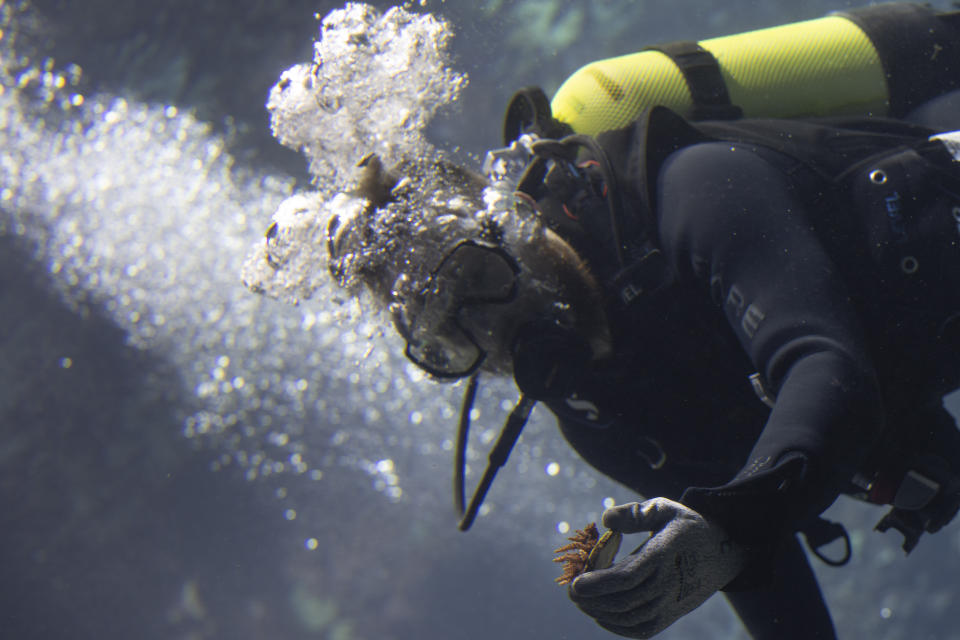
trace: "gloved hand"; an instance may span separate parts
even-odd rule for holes
[[[746,551],[731,540],[720,527],[686,506],[665,498],[655,498],[641,503],[629,503],[608,509],[603,515],[603,524],[608,528],[625,533],[649,531],[653,533],[640,549],[609,568],[585,573],[574,580],[569,589],[570,598],[586,613],[611,632],[630,638],[650,638],[701,604],[711,595],[738,576],[745,563]]]

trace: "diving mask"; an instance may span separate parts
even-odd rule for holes
[[[475,240],[465,240],[456,245],[443,259],[429,277],[420,294],[398,320],[397,326],[407,343],[405,354],[414,364],[437,378],[451,379],[469,376],[478,369],[486,357],[486,353],[469,327],[471,312],[484,305],[506,304],[517,298],[519,263],[500,246]]]

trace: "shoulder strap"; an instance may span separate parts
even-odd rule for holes
[[[684,147],[698,143],[717,139],[693,125],[677,113],[663,106],[655,106],[644,110],[632,124],[624,129],[599,134],[597,138],[609,156],[612,164],[621,174],[619,183],[630,186],[623,193],[628,210],[637,212],[625,233],[639,234],[644,239],[655,234],[655,213],[656,201],[655,186],[662,164],[670,154]]]
[[[622,210],[627,212],[622,223],[622,234],[626,251],[624,264],[607,285],[615,291],[620,303],[628,307],[641,298],[668,286],[673,278],[671,269],[657,246],[655,187],[657,176],[663,163],[670,154],[683,147],[712,139],[679,115],[666,107],[656,106],[644,110],[628,128],[600,134],[597,138],[618,174],[618,182],[626,187],[619,193],[610,196],[622,198]]]

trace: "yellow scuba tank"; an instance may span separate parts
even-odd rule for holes
[[[938,14],[926,6],[896,3],[873,6],[834,14],[822,18],[701,41],[673,43],[587,64],[567,79],[550,103],[553,117],[579,132],[591,135],[630,124],[644,109],[659,104],[695,120],[730,118],[738,116],[778,118],[835,115],[870,115],[899,117],[926,100],[960,86],[960,34],[957,29],[960,13]]]

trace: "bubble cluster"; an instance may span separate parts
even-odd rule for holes
[[[316,256],[288,256],[287,266],[300,265],[313,299],[294,287],[287,292],[302,303],[296,307],[250,293],[238,276],[250,246],[261,243],[271,212],[278,212],[301,248],[320,241],[315,226],[298,224],[300,213],[326,201],[319,192],[293,194],[293,180],[240,167],[227,150],[230,141],[187,111],[170,104],[147,104],[105,92],[89,92],[80,104],[73,104],[71,82],[55,82],[50,100],[17,83],[18,75],[5,66],[0,79],[0,233],[29,246],[65,303],[79,315],[102,314],[121,330],[128,344],[162,359],[176,375],[151,374],[157,387],[183,387],[188,401],[173,408],[183,437],[210,456],[211,470],[235,473],[253,482],[281,481],[291,491],[277,515],[293,524],[322,518],[322,511],[296,503],[303,493],[337,496],[345,473],[364,482],[378,499],[407,504],[419,518],[451,527],[448,492],[452,443],[461,387],[435,385],[403,357],[400,341],[345,297],[324,269],[316,270]],[[554,421],[538,410],[488,501],[496,514],[540,513],[552,524],[558,503],[579,495],[596,511],[593,476],[554,434]],[[477,402],[477,438],[470,448],[468,481],[477,479],[485,460],[482,440],[490,441],[515,397],[511,385],[485,383]],[[574,482],[561,487],[542,472],[547,459],[577,473]],[[443,23],[429,17],[406,17],[399,24],[422,25],[441,42],[450,35],[435,30]],[[430,70],[433,43],[406,39],[425,55],[403,63]],[[64,369],[80,366],[69,354],[58,354],[55,361]],[[544,530],[511,531],[516,540],[544,535]],[[382,26],[404,14],[388,12],[373,22]],[[430,109],[412,109],[409,122],[418,122]],[[360,205],[345,194],[337,210]],[[349,7],[348,15],[372,16],[368,11]],[[38,118],[36,108],[42,100],[48,115]],[[46,65],[26,63],[20,73]],[[391,142],[393,151],[413,143]],[[417,99],[437,100],[429,91]],[[0,67],[18,56],[6,54]],[[0,47],[12,42],[6,31]],[[498,526],[511,530],[509,517]]]
[[[295,194],[279,206],[263,238],[244,266],[242,279],[254,291],[294,303],[327,293],[329,253],[335,244],[334,232],[350,236],[335,266],[340,284],[352,288],[357,272],[371,273],[382,269],[392,275],[380,285],[385,292],[411,280],[406,238],[419,233],[437,231],[436,225],[425,225],[422,220],[451,213],[462,222],[472,220],[476,204],[460,196],[449,175],[438,166],[442,156],[423,136],[427,122],[439,108],[456,100],[467,78],[450,67],[448,47],[452,32],[448,24],[430,14],[415,14],[397,6],[383,13],[366,4],[350,3],[322,18],[312,64],[301,64],[284,71],[268,99],[272,133],[281,144],[304,152],[317,191]],[[356,192],[360,160],[365,162],[369,182],[397,174],[383,189],[392,189],[397,201],[382,207],[372,207],[369,199],[377,184]]]
[[[295,304],[317,297],[361,300],[372,314],[380,313],[404,333],[403,327],[440,325],[439,306],[428,307],[422,303],[422,293],[437,265],[459,242],[480,236],[496,237],[508,248],[537,240],[544,229],[530,208],[514,206],[513,188],[520,175],[494,180],[453,163],[424,139],[423,130],[432,114],[457,98],[467,77],[451,69],[447,52],[450,26],[428,14],[416,15],[398,7],[381,14],[369,6],[351,3],[323,18],[312,66],[299,64],[283,72],[268,101],[273,135],[280,143],[304,152],[317,190],[295,194],[282,203],[242,269],[242,280],[254,292]],[[526,165],[530,148],[514,146],[520,165]],[[549,278],[527,278],[549,288]],[[485,362],[492,370],[500,360],[491,357]],[[330,277],[344,291],[330,291]]]
[[[449,66],[448,44],[453,33],[449,25],[431,14],[415,14],[397,6],[381,13],[369,5],[352,2],[322,18],[312,64],[297,65],[284,72],[267,100],[273,134],[282,144],[304,152],[321,191],[329,194],[344,188],[352,176],[352,170],[363,153],[375,153],[391,165],[408,158],[429,155],[433,150],[422,134],[427,122],[437,109],[456,100],[467,79]]]

